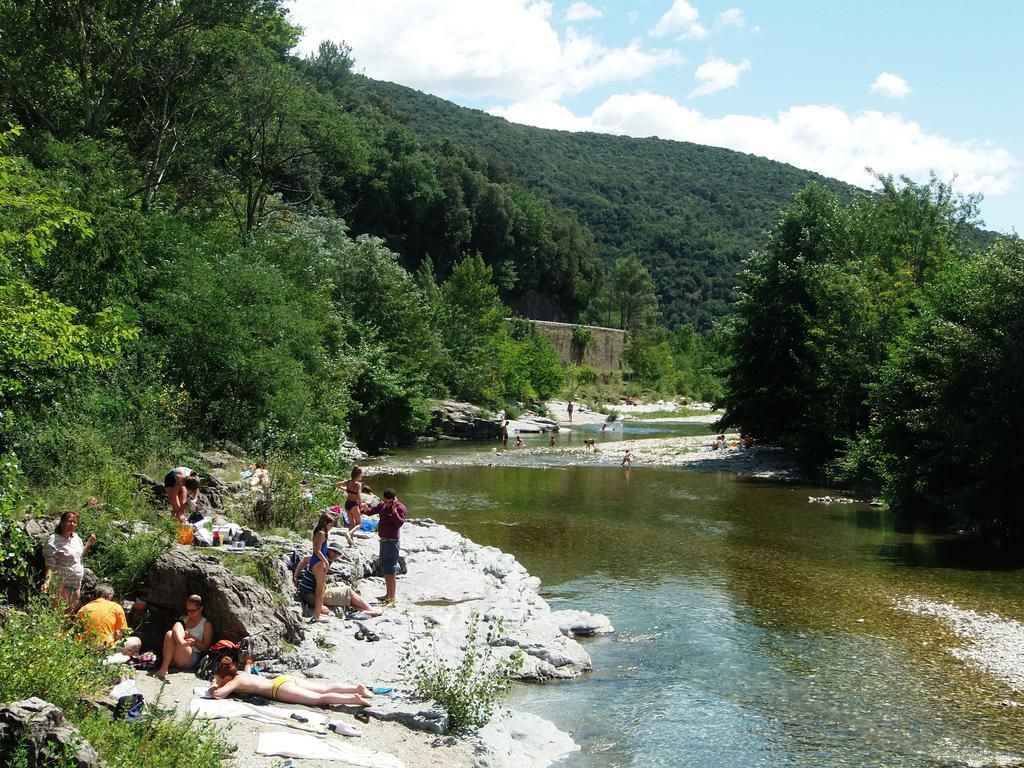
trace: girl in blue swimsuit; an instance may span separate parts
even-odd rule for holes
[[[310,560],[310,566],[316,576],[316,589],[314,595],[314,608],[313,616],[316,620],[321,615],[326,582],[326,577],[330,562],[327,552],[328,536],[329,531],[334,527],[336,520],[335,515],[326,513],[321,515],[313,533],[313,550]]]

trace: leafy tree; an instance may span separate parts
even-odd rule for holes
[[[675,367],[673,355],[668,342],[661,339],[661,334],[645,331],[637,331],[628,334],[623,359],[624,363],[631,373],[633,380],[647,387],[656,388],[670,382],[674,383]]]
[[[492,270],[485,265],[481,255],[468,256],[456,266],[441,287],[438,311],[444,346],[448,355],[446,378],[453,395],[470,401],[496,403],[501,401],[501,385],[495,364],[497,350],[494,342],[500,335],[505,312],[492,281]]]
[[[78,369],[100,368],[112,365],[124,341],[136,337],[136,330],[125,322],[120,307],[104,307],[89,321],[81,317],[77,308],[54,298],[32,284],[33,273],[42,266],[63,237],[88,237],[91,233],[88,214],[67,204],[65,192],[23,158],[13,154],[11,145],[19,129],[0,134],[0,405],[11,405],[11,397],[37,396],[49,392],[59,374]]]
[[[1015,482],[1024,467],[1019,441],[1024,425],[1024,246],[1018,237],[1006,239],[965,263],[953,263],[937,276],[931,295],[922,312],[911,321],[895,345],[870,400],[875,416],[870,431],[858,448],[870,457],[895,508],[944,525],[980,529],[999,535],[1024,532],[1024,523]]]
[[[927,186],[880,177],[878,194],[860,196],[844,209],[834,195],[818,187],[809,187],[784,216],[765,249],[748,259],[736,320],[730,327],[732,340],[728,366],[724,423],[741,424],[746,432],[790,447],[808,467],[818,469],[831,460],[869,426],[868,391],[878,379],[887,354],[887,340],[898,334],[923,295],[925,282],[940,266],[959,259],[964,244],[961,234],[976,210],[972,200],[958,197],[934,178]]]
[[[585,318],[595,323],[630,331],[640,331],[656,324],[659,318],[657,297],[652,276],[635,255],[616,260],[604,280],[604,290],[594,303]]]

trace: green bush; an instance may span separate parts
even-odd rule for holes
[[[197,721],[191,717],[175,717],[174,710],[160,707],[158,701],[147,703],[147,716],[138,722],[113,721],[101,714],[91,714],[76,724],[82,734],[93,746],[109,768],[183,768],[219,768],[222,764],[222,757],[234,748],[210,721]]]
[[[48,701],[71,715],[84,713],[81,696],[93,699],[100,697],[119,678],[115,668],[101,666],[100,662],[106,652],[103,648],[80,643],[66,615],[54,609],[48,600],[37,596],[21,610],[12,610],[0,631],[0,701],[15,701],[35,696]]]
[[[88,532],[96,532],[97,542],[88,559],[88,565],[101,578],[111,583],[117,595],[131,594],[138,586],[147,572],[159,556],[170,549],[175,539],[175,527],[169,517],[161,517],[154,525],[146,523],[148,530],[144,533],[132,529],[133,523],[119,523],[107,515],[99,515],[87,527]]]
[[[19,584],[23,584],[28,574],[29,557],[34,548],[33,540],[17,525],[24,491],[22,476],[17,457],[12,454],[4,454],[0,459],[0,593],[10,598],[9,591]]]
[[[412,664],[409,674],[415,695],[426,700],[433,700],[448,714],[450,726],[456,731],[487,725],[497,705],[510,689],[515,674],[523,664],[522,653],[518,649],[508,657],[497,660],[492,649],[504,631],[502,620],[489,622],[485,646],[478,646],[479,616],[475,614],[468,623],[464,654],[461,660],[453,666],[446,665],[437,652],[421,654]]]

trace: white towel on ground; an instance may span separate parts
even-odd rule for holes
[[[190,713],[201,719],[228,718],[244,717],[268,723],[295,725],[301,724],[314,728],[327,725],[331,719],[329,715],[305,710],[291,709],[274,705],[257,706],[241,701],[230,699],[196,698],[190,702],[189,709]],[[294,712],[307,719],[307,723],[301,723],[291,717]]]
[[[371,752],[344,742],[325,740],[309,735],[284,732],[260,732],[255,752],[264,755],[274,755],[287,757],[343,761],[361,768],[405,768],[405,764],[395,756],[385,752]]]

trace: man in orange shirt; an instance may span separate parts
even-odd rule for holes
[[[99,584],[96,590],[97,598],[82,607],[77,613],[77,617],[92,638],[113,648],[128,629],[128,624],[123,608],[112,600],[113,590],[109,584]],[[128,637],[118,651],[130,657],[135,656],[141,648],[141,640],[136,637]]]

